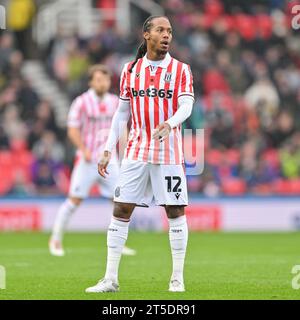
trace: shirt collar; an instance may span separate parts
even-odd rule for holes
[[[158,67],[165,68],[167,68],[169,64],[170,63],[172,58],[170,54],[168,52],[165,57],[159,65]],[[146,56],[147,56],[147,54],[141,59],[143,59],[141,68],[148,68],[146,67],[150,66],[149,62]]]

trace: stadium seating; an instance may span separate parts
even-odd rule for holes
[[[222,182],[222,191],[225,195],[236,196],[242,195],[245,194],[246,190],[246,185],[245,181],[239,178],[233,178],[231,179],[227,179],[223,181]]]
[[[291,180],[286,179],[279,157],[283,148],[290,146],[299,149],[298,135],[300,131],[299,86],[300,54],[291,44],[295,42],[296,32],[291,29],[291,2],[286,2],[279,5],[277,1],[265,3],[261,1],[241,2],[236,1],[232,8],[227,1],[214,0],[206,1],[190,1],[186,7],[181,0],[177,1],[182,10],[172,10],[172,1],[163,1],[157,0],[171,20],[174,30],[172,54],[177,58],[190,64],[194,77],[195,105],[191,119],[185,122],[184,127],[195,129],[204,127],[204,146],[205,170],[204,175],[209,175],[208,179],[200,177],[189,180],[189,186],[192,192],[205,192],[206,183],[212,183],[225,195],[252,193],[259,194],[292,195],[299,194],[300,164],[299,162],[299,174]],[[54,132],[58,141],[68,146],[65,129],[58,120],[55,112],[47,120],[38,118],[38,101],[43,100],[30,81],[26,81],[20,72],[27,63],[26,57],[30,51],[18,44],[18,38],[9,30],[0,34],[0,162],[1,194],[8,193],[17,175],[21,175],[27,184],[32,184],[32,167],[35,161],[34,146],[46,130]],[[133,58],[140,38],[139,30],[135,29],[129,34],[117,29],[114,18],[109,18],[94,33],[92,38],[83,35],[75,36],[62,32],[51,38],[51,42],[44,46],[41,56],[34,51],[34,59],[38,59],[51,78],[71,101],[75,96],[86,89],[86,71],[83,67],[76,80],[71,75],[76,53],[87,63],[106,63],[112,71],[112,92],[118,94],[120,71],[123,63]],[[279,103],[269,102],[269,94],[255,105],[251,105],[247,95],[248,90],[263,78],[268,80],[270,89]],[[72,161],[67,153],[56,178],[59,192],[67,194]],[[249,180],[243,175],[243,149],[250,142],[255,146],[254,167]],[[117,1],[93,0],[94,10],[102,10],[108,12],[117,8]],[[280,128],[279,116],[282,111],[290,113],[292,123],[290,128]],[[193,138],[187,137],[186,147],[193,152],[187,152],[187,166],[192,165],[195,144],[192,144]],[[17,105],[17,111],[9,126],[4,123],[11,105]],[[270,169],[270,176],[260,177],[255,176],[265,166]],[[24,137],[14,133],[10,132],[10,127],[19,132],[24,132]],[[98,197],[98,190],[93,189],[91,194]],[[26,130],[18,131],[23,125]],[[259,96],[265,92],[256,92]],[[218,174],[225,171],[226,175]],[[140,24],[137,20],[132,23]]]

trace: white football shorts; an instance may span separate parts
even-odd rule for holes
[[[109,164],[107,168],[108,174],[105,179],[99,175],[98,171],[98,167],[97,163],[93,162],[88,162],[81,158],[75,166],[72,172],[70,185],[69,196],[84,199],[88,197],[90,191],[94,184],[98,184],[100,195],[104,197],[112,199],[114,194],[114,192],[119,175],[119,166],[115,160],[113,164]]]
[[[139,206],[148,206],[154,197],[156,205],[188,205],[187,186],[184,165],[171,165],[153,164],[145,162],[126,159],[123,159],[121,166],[119,178],[115,189],[114,200],[116,202],[129,203],[134,203]]]

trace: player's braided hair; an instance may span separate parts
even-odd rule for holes
[[[147,52],[147,44],[146,39],[144,39],[139,46],[137,52],[135,59],[135,60],[132,64],[129,70],[130,73],[132,73],[133,68],[139,59],[143,57]],[[143,32],[149,32],[152,26],[153,26],[152,21],[153,19],[158,18],[165,17],[163,18],[169,19],[165,16],[149,16],[145,21],[143,25]]]

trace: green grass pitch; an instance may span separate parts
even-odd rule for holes
[[[66,235],[65,244],[67,255],[63,257],[53,257],[49,255],[47,247],[48,235],[40,233],[1,233],[0,238],[0,264],[6,268],[6,290],[0,290],[0,300],[5,299],[103,299],[107,300],[140,299],[160,300],[165,299],[183,300],[188,299],[198,300],[203,299],[300,299],[300,290],[292,289],[291,283],[294,276],[291,272],[293,266],[300,263],[300,233],[190,233],[186,262],[185,275],[186,293],[171,293],[167,291],[171,267],[171,258],[167,233],[146,233],[130,232],[128,241],[128,245],[136,249],[139,253],[134,257],[123,256],[121,261],[119,278],[120,282],[120,292],[103,294],[88,294],[84,292],[85,288],[95,284],[97,280],[104,275],[106,256],[106,234],[71,233]]]

